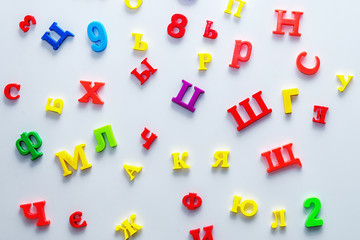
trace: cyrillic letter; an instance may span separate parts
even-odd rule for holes
[[[247,62],[249,59],[251,55],[252,48],[252,44],[251,43],[247,41],[235,40],[235,46],[233,55],[232,62],[233,63],[229,64],[229,67],[236,68],[240,68],[240,66],[238,63],[239,61],[243,62]],[[246,45],[247,47],[246,55],[243,58],[241,55],[241,49],[243,45]]]
[[[284,110],[286,114],[291,113],[292,113],[291,96],[295,96],[299,94],[299,92],[298,88],[294,88],[292,89],[288,89],[282,90],[283,99],[284,105]]]
[[[289,32],[289,35],[292,36],[299,36],[300,38],[301,34],[299,32],[299,24],[300,18],[303,13],[303,12],[292,11],[293,16],[294,14],[294,19],[284,19],[283,16],[285,12],[286,14],[286,10],[275,10],[276,13],[278,13],[277,22],[277,26],[275,31],[272,32],[275,34],[285,35],[285,32],[281,30],[283,25],[292,26],[293,28],[292,32]]]
[[[61,37],[56,41],[52,38],[50,36],[50,32],[45,32],[41,39],[46,41],[52,46],[54,50],[57,50],[63,42],[68,36],[75,37],[73,36],[75,35],[68,31],[64,32],[60,27],[59,28],[56,22],[54,22],[49,28],[49,30],[54,31]]]
[[[47,201],[39,201],[41,202],[37,202],[33,203],[33,205],[36,209],[36,213],[31,212],[30,209],[32,204],[31,203],[19,205],[21,209],[22,207],[25,217],[29,219],[35,219],[37,218],[38,220],[36,225],[39,226],[49,225],[50,224],[50,220],[47,220],[45,215],[44,206],[46,202]]]
[[[220,163],[222,163],[221,166],[223,168],[227,168],[229,167],[228,162],[228,157],[229,151],[217,151],[216,153],[215,151],[214,157],[216,160],[216,162],[211,166],[215,168],[218,167]]]
[[[312,120],[314,122],[325,124],[326,124],[325,119],[328,108],[329,107],[321,106],[314,105],[314,112],[318,113],[317,114],[316,119],[314,116]]]
[[[20,154],[24,155],[31,154],[31,160],[34,160],[43,155],[43,153],[38,151],[38,148],[40,148],[42,144],[42,140],[37,132],[33,131],[28,133],[24,132],[20,135],[20,137],[16,142],[16,146]]]
[[[131,237],[135,233],[143,227],[134,223],[136,216],[137,215],[133,214],[130,217],[130,222],[128,219],[124,220],[121,224],[121,225],[122,226],[118,225],[115,227],[115,231],[117,231],[122,230],[124,234],[124,239],[127,240],[129,237],[129,233]]]
[[[258,208],[256,202],[252,200],[246,200],[242,202],[241,201],[241,197],[235,195],[234,198],[233,206],[232,207],[231,212],[236,213],[237,213],[239,208],[243,215],[247,216],[248,217],[254,216],[256,213]],[[247,212],[246,209],[247,205],[251,205],[252,206],[252,210],[251,212]]]
[[[137,5],[134,7],[131,6],[130,1],[131,0],[125,0],[125,3],[128,8],[132,9],[136,9],[140,7],[142,3],[142,0],[137,0]]]
[[[344,75],[336,75],[339,79],[342,85],[343,86],[338,88],[338,90],[341,92],[343,92],[347,86],[349,82],[350,82],[353,77],[352,75],[348,75],[348,80],[346,81],[344,77]]]
[[[203,236],[202,240],[213,240],[213,238],[212,233],[213,225],[209,225],[211,226],[204,227],[203,229],[205,232],[204,236]],[[200,228],[197,229],[191,230],[190,231],[189,233],[192,235],[193,239],[194,240],[200,240]]]
[[[178,94],[175,98],[172,98],[172,101],[183,107],[192,112],[196,111],[194,106],[200,94],[206,92],[197,87],[196,86],[194,87],[195,91],[188,104],[184,103],[182,100],[188,88],[192,86],[193,85],[189,83],[182,79],[183,85]]]
[[[94,134],[98,144],[95,148],[96,152],[100,152],[104,150],[106,146],[105,137],[106,136],[108,140],[110,147],[116,147],[117,145],[117,143],[112,130],[111,125],[107,125],[100,128],[94,130]]]
[[[241,13],[243,7],[246,3],[246,2],[239,0],[235,0],[239,2],[239,5],[237,11],[237,12],[233,15],[239,18],[241,17],[240,13]],[[234,0],[229,0],[229,3],[226,10],[223,12],[230,14],[231,14],[231,10],[233,5]]]
[[[286,227],[285,218],[285,210],[283,209],[281,210],[277,210],[273,211],[274,216],[275,218],[275,222],[271,224],[272,229],[273,228],[277,228],[278,220],[278,215],[280,219],[280,227]]]
[[[79,228],[87,226],[87,222],[85,221],[83,221],[80,225],[80,223],[82,220],[81,215],[82,217],[82,212],[78,211],[77,211],[72,214],[71,215],[69,219],[69,221],[72,227],[77,228]]]
[[[216,39],[218,34],[216,30],[212,29],[211,30],[211,25],[214,23],[211,21],[207,20],[207,23],[203,37],[209,38],[212,39]]]
[[[104,104],[104,102],[102,101],[97,93],[98,90],[106,84],[104,83],[98,82],[94,82],[94,86],[90,86],[92,85],[92,82],[88,81],[80,81],[80,82],[87,92],[84,96],[77,100],[80,102],[86,103],[89,102],[89,98],[91,97],[92,99],[92,103],[97,104]]]
[[[142,167],[139,167],[130,165],[124,164],[124,168],[130,177],[130,180],[133,181],[134,177],[135,179],[134,172],[136,173],[139,173],[141,171]]]
[[[207,63],[211,62],[212,58],[211,54],[207,53],[198,53],[199,58],[200,62],[200,68],[197,70],[207,70],[206,66],[205,68],[205,63]]]
[[[318,56],[315,56],[316,62],[316,64],[314,68],[308,68],[304,66],[301,62],[302,58],[306,56],[307,54],[307,52],[303,52],[299,54],[297,58],[296,63],[298,70],[304,74],[308,75],[312,75],[316,73],[319,69],[320,65],[320,60]]]
[[[152,143],[157,137],[157,135],[153,133],[148,137],[145,137],[151,132],[145,127],[144,131],[141,133],[141,137],[146,141],[143,145],[143,147],[147,149],[148,151],[149,149],[149,148]]]
[[[133,49],[143,51],[147,50],[148,46],[149,45],[145,42],[140,40],[142,39],[141,38],[143,34],[137,33],[132,33],[132,36],[135,37],[135,44],[133,48]]]
[[[188,156],[188,152],[184,152],[181,156],[180,160],[179,157],[180,153],[172,153],[173,158],[174,162],[174,168],[172,169],[177,170],[184,168],[185,169],[190,168],[190,166],[185,163],[185,161]]]
[[[272,112],[272,109],[267,108],[262,98],[261,97],[262,91],[260,91],[251,96],[256,100],[256,101],[260,108],[262,112],[258,115],[256,116],[253,110],[249,104],[249,98],[246,99],[240,102],[239,105],[244,107],[244,108],[248,115],[250,119],[246,122],[243,121],[237,109],[236,105],[235,105],[227,110],[227,112],[231,113],[238,125],[237,130],[239,131],[249,125],[263,117]]]
[[[56,157],[58,157],[64,172],[63,176],[67,176],[73,173],[69,170],[66,164],[66,163],[71,166],[74,170],[77,170],[78,166],[79,159],[81,160],[82,166],[80,169],[83,170],[91,167],[92,165],[88,163],[85,155],[84,150],[85,144],[82,144],[75,146],[74,155],[74,157],[73,157],[68,153],[66,151],[62,151],[55,154]]]
[[[53,99],[52,98],[48,98],[46,107],[46,111],[50,111],[55,112],[59,114],[63,113],[62,112],[63,106],[63,100],[61,99],[55,99],[53,104],[51,107],[51,103]]]
[[[21,84],[20,86],[20,84],[12,83],[7,85],[6,85],[4,89],[4,93],[5,97],[9,99],[10,100],[14,100],[19,98],[20,96],[19,94],[15,96],[12,96],[11,93],[11,89],[14,88],[18,91],[20,91]]]
[[[290,158],[289,160],[285,162],[282,154],[281,151],[281,147],[276,148],[261,154],[266,160],[269,166],[267,170],[268,173],[272,172],[277,170],[291,165],[296,164],[302,167],[302,166],[301,162],[299,158],[295,158],[292,149],[292,143],[290,143],[283,146],[282,147],[284,150],[285,148]],[[277,167],[276,165],[275,167],[271,159],[271,151],[274,153],[278,163]]]
[[[140,81],[141,85],[146,81],[150,78],[149,77],[157,71],[157,69],[155,69],[147,62],[147,58],[146,58],[140,63],[143,64],[148,68],[148,70],[144,70],[140,75],[137,71],[137,68],[134,69],[131,73],[131,74],[135,75],[136,78]]]

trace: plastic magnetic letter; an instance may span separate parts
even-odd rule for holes
[[[50,32],[45,32],[41,39],[46,41],[52,46],[54,50],[57,50],[60,46],[65,40],[68,36],[74,37],[75,35],[68,31],[64,32],[60,27],[59,28],[56,22],[54,22],[49,28],[49,30],[54,31],[61,37],[56,41],[51,37],[50,36]]]
[[[241,201],[241,197],[235,195],[234,198],[233,206],[232,207],[231,212],[236,213],[237,213],[239,208],[243,215],[248,216],[246,217],[251,217],[255,215],[257,211],[258,207],[255,201],[251,200],[246,200],[242,202]],[[252,207],[252,211],[250,212],[246,211],[246,209],[248,205],[251,205]]]
[[[278,216],[280,219],[280,227],[286,227],[285,218],[285,210],[283,209],[279,210],[277,210],[273,211],[273,212],[275,219],[275,223],[274,221],[271,225],[272,228],[277,228],[278,224]]]
[[[50,224],[50,220],[47,220],[45,214],[44,207],[46,203],[46,201],[42,201],[38,202],[35,202],[32,204],[31,203],[19,205],[21,209],[22,207],[25,217],[29,219],[37,219],[37,226],[43,226],[48,225]],[[30,211],[30,209],[32,205],[33,205],[36,209],[36,213]]]
[[[262,153],[261,156],[265,158],[268,164],[268,167],[267,172],[269,173],[294,164],[299,166],[302,167],[302,164],[299,158],[295,158],[292,149],[292,143],[288,143],[290,144],[283,145],[282,148],[286,150],[290,159],[285,162],[283,155],[281,151],[281,147],[276,148],[266,152]],[[274,166],[274,165],[271,159],[271,151],[275,155],[278,165]]]
[[[187,19],[184,15],[180,14],[174,14],[171,19],[171,23],[168,25],[167,30],[168,34],[172,37],[176,38],[180,38],[184,36],[185,32],[185,28],[187,24],[188,20]],[[176,29],[179,31],[174,31]]]
[[[190,210],[194,210],[202,205],[202,200],[200,196],[199,196],[195,193],[190,193],[186,195],[185,195],[182,200],[183,205],[189,209]]]
[[[315,197],[313,197],[306,199],[303,204],[305,208],[310,208],[312,204],[313,206],[313,208],[306,220],[305,225],[307,227],[318,227],[323,225],[323,219],[317,217],[317,216],[320,211],[321,207],[321,203],[319,199]]]
[[[294,18],[292,19],[284,19],[284,16],[283,16],[286,12],[286,10],[275,10],[275,11],[277,14],[277,23],[276,30],[272,32],[274,33],[272,34],[277,34],[284,35],[285,33],[286,32],[282,31],[282,27],[283,25],[292,26],[292,31],[290,32],[289,33],[290,36],[296,36],[300,37],[301,35],[301,33],[299,33],[299,24],[300,18],[304,12],[292,11],[292,13],[294,16]]]
[[[69,170],[66,164],[66,163],[70,166],[75,170],[77,170],[79,161],[80,160],[82,164],[81,170],[87,169],[91,167],[92,165],[88,163],[87,159],[86,158],[84,150],[85,144],[81,144],[76,146],[75,145],[74,156],[73,158],[68,152],[64,151],[59,152],[54,155],[58,157],[64,172],[62,176],[67,176],[73,173]]]
[[[35,16],[28,15],[26,16],[25,17],[23,22],[22,20],[19,24],[20,29],[24,32],[27,32],[28,31],[31,24],[34,25],[36,25],[36,21],[34,17]]]
[[[317,118],[313,117],[312,121],[317,123],[326,124],[325,119],[328,108],[329,107],[321,106],[314,105],[314,112],[316,112],[316,117]]]
[[[56,112],[56,113],[60,114],[62,113],[63,105],[63,100],[61,99],[55,99],[53,103],[53,105],[51,105],[52,100],[53,100],[52,98],[48,98],[46,108],[45,110],[48,111]]]
[[[308,52],[303,52],[299,54],[297,58],[296,63],[298,70],[304,74],[308,75],[312,75],[316,73],[319,69],[320,65],[320,60],[318,56],[315,56],[316,62],[316,64],[314,68],[308,68],[303,65],[301,61],[303,57],[306,57],[307,53]]]
[[[176,170],[183,169],[187,169],[191,167],[185,163],[185,159],[186,160],[188,156],[188,152],[184,152],[181,156],[180,160],[179,157],[180,153],[172,153],[174,164],[174,165],[173,169]]]
[[[348,79],[346,82],[344,75],[336,75],[339,79],[342,85],[342,86],[337,89],[341,92],[343,92],[344,91],[348,84],[351,80],[353,77],[352,75],[348,75]]]
[[[207,63],[211,62],[212,58],[211,54],[207,53],[198,53],[199,58],[200,62],[200,66],[198,70],[207,70],[206,66],[205,68],[205,63]]]
[[[143,145],[143,147],[147,149],[148,151],[150,147],[153,142],[157,137],[157,135],[153,133],[148,137],[145,137],[151,132],[145,127],[144,131],[141,133],[141,137],[146,141]]]
[[[94,130],[94,134],[98,144],[95,148],[96,152],[100,152],[104,150],[106,146],[105,137],[106,136],[108,140],[110,147],[112,147],[112,148],[117,146],[117,143],[112,130],[111,125],[107,125],[100,128]]]
[[[43,155],[43,153],[42,152],[38,152],[38,148],[40,148],[42,144],[42,140],[37,132],[32,131],[28,133],[24,132],[20,135],[20,137],[16,142],[16,146],[20,154],[24,155],[31,154],[31,160],[34,160]]]
[[[124,168],[128,174],[130,178],[130,181],[133,181],[134,177],[135,179],[134,173],[139,173],[141,171],[142,167],[141,166],[137,167],[139,166],[135,166],[124,164]]]
[[[283,99],[284,105],[284,110],[286,114],[292,113],[291,96],[295,96],[299,94],[299,92],[298,88],[294,88],[292,89],[286,89],[282,90]]]
[[[235,14],[233,15],[239,18],[241,18],[241,14],[240,16],[243,6],[247,3],[241,0],[235,0],[239,2],[239,5],[237,10]],[[230,14],[231,14],[231,10],[233,5],[234,0],[229,0],[229,3],[226,10],[223,12]]]
[[[188,104],[184,103],[182,100],[188,88],[192,87],[192,84],[189,83],[184,80],[182,80],[183,85],[178,94],[176,97],[172,98],[172,101],[177,104],[183,107],[192,112],[196,111],[194,106],[196,102],[200,95],[201,94],[205,92],[201,89],[195,86],[194,88],[195,90],[193,95],[190,100]]]
[[[131,236],[136,233],[136,232],[142,228],[143,227],[134,223],[136,216],[137,215],[133,214],[130,216],[130,220],[128,219],[124,220],[121,224],[122,225],[118,225],[115,227],[115,231],[119,231],[122,230],[124,234],[124,239],[126,240],[129,238],[129,234]]]
[[[105,85],[105,83],[99,82],[94,82],[94,84],[92,87],[92,82],[88,81],[80,81],[81,85],[84,87],[87,92],[84,96],[78,99],[79,102],[87,103],[88,102],[90,97],[92,99],[92,103],[97,104],[104,104],[104,102],[102,101],[97,93],[98,90]]]
[[[211,166],[214,168],[218,167],[221,163],[221,167],[224,168],[229,168],[228,159],[228,157],[229,151],[217,151],[216,153],[215,151],[214,157],[216,160],[216,162]]]
[[[233,55],[232,62],[233,63],[229,64],[229,67],[236,68],[240,68],[239,61],[242,62],[247,62],[250,58],[252,49],[252,45],[251,43],[247,41],[235,40],[235,46]],[[244,45],[248,46],[247,47],[246,54],[243,58],[243,56],[241,56],[241,50]]]
[[[96,44],[94,44],[91,46],[92,50],[96,52],[100,52],[104,50],[107,46],[108,40],[106,31],[102,23],[95,21],[94,21],[90,23],[87,28],[87,33],[90,40]]]
[[[87,226],[87,222],[85,221],[84,220],[81,224],[80,222],[82,221],[81,215],[82,217],[82,212],[78,211],[77,211],[73,213],[72,213],[69,218],[69,221],[72,227],[77,228],[79,228]]]
[[[154,69],[147,61],[147,58],[146,58],[140,63],[143,64],[148,68],[148,70],[144,70],[143,72],[139,74],[136,67],[131,73],[132,74],[140,81],[141,85],[147,81],[151,75],[153,75],[157,70],[158,69]]]
[[[18,91],[20,91],[21,84],[20,86],[20,84],[12,83],[7,85],[6,85],[4,89],[4,93],[5,97],[9,99],[10,100],[14,100],[19,98],[20,96],[18,93],[16,96],[12,96],[11,93],[11,89],[14,88]]]
[[[132,33],[132,35],[135,39],[135,44],[133,48],[135,50],[144,51],[148,49],[148,44],[146,42],[142,41],[141,42],[141,38],[143,34],[137,33]]]
[[[218,32],[216,30],[212,29],[211,30],[211,25],[214,23],[211,21],[207,20],[207,23],[203,37],[209,38],[212,39],[216,39],[218,35]]]
[[[137,4],[134,8],[130,3],[130,0],[125,0],[125,3],[127,7],[131,9],[135,9],[139,8],[142,4],[142,0],[137,0]]]
[[[259,115],[255,115],[255,114],[249,103],[249,98],[245,99],[238,104],[243,107],[247,113],[250,119],[246,122],[243,121],[238,111],[237,110],[237,106],[235,105],[227,110],[228,113],[231,113],[238,125],[237,130],[239,131],[247,126],[248,126],[256,121],[269,114],[272,112],[272,109],[267,107],[264,102],[261,96],[262,92],[263,91],[260,91],[251,96],[256,100],[256,101],[261,110],[261,112]]]
[[[205,233],[203,237],[202,240],[213,240],[212,232],[213,226],[214,225],[209,225],[211,226],[207,226],[202,229],[206,232]],[[189,232],[193,238],[193,240],[200,240],[200,228],[196,229],[194,229],[189,231]]]

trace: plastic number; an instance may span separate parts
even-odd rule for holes
[[[319,199],[315,197],[311,197],[313,198],[309,198],[304,201],[304,207],[307,208],[309,208],[313,203],[314,207],[313,209],[310,213],[305,223],[306,227],[313,227],[322,226],[323,224],[323,219],[319,218],[317,218],[317,216],[321,208],[321,203]]]
[[[108,43],[106,31],[104,27],[100,22],[94,21],[89,24],[87,29],[87,33],[90,40],[95,43],[90,47],[96,52],[100,52],[104,50],[107,46],[107,42]],[[96,32],[95,30],[96,28]]]
[[[171,19],[171,23],[168,26],[167,31],[169,35],[175,38],[180,38],[184,36],[185,32],[185,26],[186,26],[188,21],[186,17],[184,15],[180,14],[174,14]],[[178,32],[175,32],[174,29],[178,29]],[[178,21],[181,20],[180,22]]]

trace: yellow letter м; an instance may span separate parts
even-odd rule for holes
[[[73,158],[68,152],[64,151],[59,152],[54,155],[58,157],[64,172],[63,176],[67,176],[73,173],[69,170],[67,164],[73,168],[75,170],[79,169],[78,168],[78,164],[79,160],[81,161],[82,165],[81,170],[83,170],[91,167],[92,165],[88,163],[85,155],[84,150],[85,144],[81,144],[76,146],[75,145],[74,156]]]

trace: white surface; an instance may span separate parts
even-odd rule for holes
[[[224,14],[228,1],[185,0],[161,1],[145,0],[137,12],[127,9],[123,0],[79,0],[47,1],[33,0],[29,1],[5,1],[0,10],[0,19],[2,23],[0,88],[13,81],[21,84],[20,99],[12,102],[2,97],[0,103],[2,115],[0,145],[2,156],[0,163],[1,216],[0,225],[1,239],[123,239],[123,235],[115,232],[114,227],[133,213],[137,214],[136,223],[144,226],[132,239],[191,239],[189,230],[214,224],[213,239],[323,239],[356,238],[358,225],[357,217],[360,213],[358,183],[360,179],[357,142],[359,113],[357,107],[360,100],[358,78],[359,60],[358,1],[247,1],[240,18]],[[237,133],[235,121],[225,110],[260,90],[267,106],[273,109],[271,115]],[[294,154],[301,159],[304,167],[287,169],[270,176],[266,173],[267,166],[259,154],[292,141]],[[94,166],[88,171],[76,171],[68,178],[62,177],[62,169],[54,154],[62,150],[73,153],[74,145],[86,143],[85,152],[89,161]],[[274,35],[277,8],[304,12],[300,25],[301,38]],[[37,131],[43,140],[41,150],[45,155],[33,162],[16,151],[15,142],[23,131]],[[196,104],[196,112],[191,113],[170,101],[180,91],[182,78],[206,91]],[[46,199],[46,215],[52,221],[48,228],[39,228],[32,222],[26,220],[19,208],[19,204]],[[109,41],[107,49],[102,53],[93,53],[85,30],[91,21],[100,21],[105,26]],[[322,203],[321,215],[325,224],[318,230],[305,229],[304,223],[309,213],[303,209],[303,201],[310,196],[318,196]],[[232,56],[235,39],[250,41],[254,45],[251,59],[238,70],[228,68]],[[102,81],[107,83],[99,93],[105,105],[81,104],[76,100],[85,93],[79,80]],[[234,194],[257,201],[259,209],[255,217],[248,220],[240,214],[232,218],[230,211]],[[56,53],[41,37],[55,20],[61,28],[75,34],[74,39],[68,38]],[[117,148],[106,148],[101,154],[95,151],[96,141],[92,130],[111,123],[118,144]],[[297,71],[295,63],[296,57],[302,51],[308,51],[307,64],[311,65],[314,55],[321,57],[320,71],[313,77],[306,77]],[[183,13],[188,19],[185,36],[180,41],[169,37],[166,30],[173,13]],[[158,71],[142,87],[130,73],[146,57]],[[298,86],[300,93],[293,101],[293,112],[289,117],[284,114],[281,90]],[[189,151],[188,163],[192,168],[186,172],[173,172],[171,153]],[[196,212],[189,212],[181,203],[182,196],[190,192],[196,192],[203,198],[203,205]],[[214,151],[223,149],[230,150],[229,170],[211,169]],[[272,210],[286,208],[286,229],[272,231],[270,225],[273,220]],[[314,104],[329,106],[326,126],[315,125],[312,120]],[[83,231],[74,231],[67,218],[76,210],[81,210],[88,225]],[[64,99],[64,108],[61,116],[45,112],[47,97]],[[140,134],[145,126],[159,136],[148,152],[143,149]],[[149,49],[144,53],[133,50],[132,32],[144,33],[143,39],[149,44]],[[36,17],[37,25],[23,35],[17,24],[29,13]],[[204,73],[198,70],[198,52],[210,52],[214,58]],[[122,166],[125,162],[144,167],[131,184]],[[354,78],[341,95],[337,89],[340,83],[335,74],[355,74]],[[220,34],[215,41],[202,38],[207,19]]]

